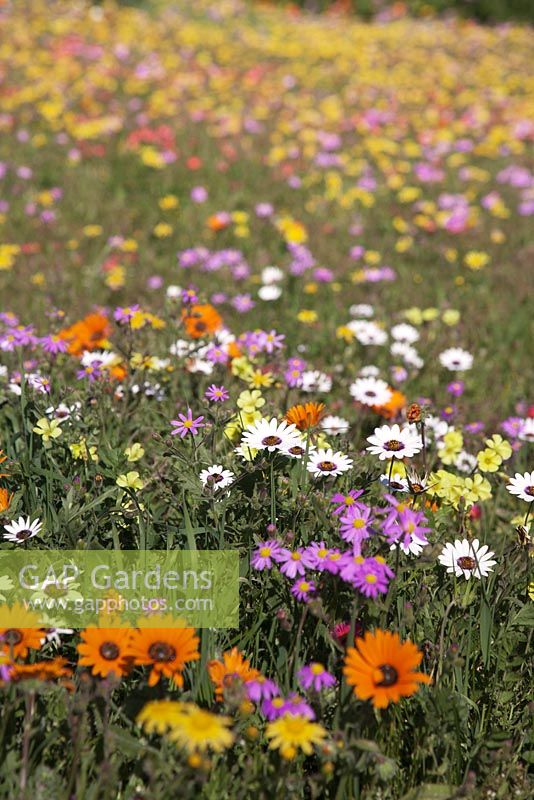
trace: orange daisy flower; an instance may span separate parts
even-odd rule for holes
[[[196,339],[213,334],[222,327],[222,318],[213,306],[209,304],[196,304],[187,309],[183,309],[182,314],[182,318],[186,331],[192,338]]]
[[[44,681],[50,681],[58,679],[67,678],[72,675],[72,669],[67,666],[67,659],[61,657],[57,657],[47,661],[39,661],[32,664],[15,664],[10,675],[10,679],[14,681],[26,680],[30,679]]]
[[[35,628],[0,628],[0,652],[4,652],[16,658],[25,658],[30,649],[39,650],[42,644],[45,636],[45,629]]]
[[[237,678],[243,681],[258,679],[262,675],[259,671],[251,667],[250,663],[235,646],[231,651],[223,653],[222,661],[216,660],[211,660],[208,664],[208,673],[211,680],[215,686],[215,695],[218,700],[222,700],[225,688],[231,685],[232,681]]]
[[[391,389],[392,395],[387,403],[379,406],[373,406],[373,410],[386,419],[392,419],[398,416],[400,412],[406,405],[407,399],[404,394],[397,390]]]
[[[356,638],[356,648],[348,648],[343,671],[348,684],[354,687],[354,694],[361,700],[371,699],[375,708],[385,708],[392,702],[398,702],[402,696],[410,696],[418,690],[418,683],[431,683],[430,676],[414,671],[422,659],[422,654],[414,644],[409,641],[402,643],[398,634],[378,629],[374,632],[366,632],[363,638]]]
[[[111,331],[111,326],[106,316],[99,313],[91,313],[71,326],[60,331],[59,334],[61,338],[69,341],[68,352],[72,355],[79,356],[86,350],[91,351],[107,345],[107,338]]]
[[[286,421],[295,425],[301,431],[316,427],[324,415],[326,409],[324,403],[308,402],[303,405],[299,404],[292,406],[287,412],[285,416]]]
[[[136,630],[133,635],[131,645],[131,653],[136,665],[153,665],[148,681],[148,685],[153,686],[157,684],[162,676],[172,679],[179,687],[183,686],[183,670],[187,662],[198,660],[200,656],[198,649],[199,639],[193,628],[148,628]]]
[[[0,513],[4,512],[10,507],[11,501],[13,497],[13,493],[10,494],[8,490],[4,488],[0,488]]]
[[[79,655],[79,665],[92,667],[91,674],[106,677],[112,673],[119,677],[124,676],[130,668],[132,660],[130,648],[132,629],[124,629],[87,627],[81,634],[82,641],[77,647]]]

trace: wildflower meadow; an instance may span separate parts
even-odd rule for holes
[[[88,3],[83,0],[0,0],[0,800],[461,800],[526,800],[532,796],[534,755],[532,675],[533,597],[534,407],[531,394],[534,179],[534,32],[525,21],[484,24],[462,16],[412,15],[398,2],[363,20],[341,2],[316,14],[294,4],[216,0]],[[76,564],[103,561],[93,571],[105,601],[95,606]],[[62,579],[40,568],[65,555]],[[210,617],[203,614],[198,594],[211,586]],[[112,571],[127,558],[153,568]],[[159,571],[183,557],[192,568]],[[167,608],[185,595],[178,621]]]

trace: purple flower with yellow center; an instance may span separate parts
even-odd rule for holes
[[[324,562],[324,569],[331,574],[338,574],[341,566],[342,554],[338,549],[332,549],[329,553]]]
[[[251,565],[258,570],[271,569],[275,563],[283,560],[282,549],[279,543],[275,540],[269,540],[259,544],[251,559]]]
[[[294,715],[299,715],[304,716],[311,720],[315,719],[315,713],[309,704],[299,694],[292,692],[287,696],[282,713]]]
[[[350,490],[347,494],[339,493],[334,494],[330,500],[331,503],[336,505],[332,512],[333,514],[338,516],[344,514],[345,512],[356,504],[356,500],[363,494],[363,490]]]
[[[447,387],[447,391],[454,397],[459,397],[463,394],[465,386],[464,382],[460,380],[456,380],[449,383]]]
[[[213,383],[206,391],[204,396],[209,400],[213,402],[223,402],[229,399],[229,394],[224,386],[217,386]]]
[[[284,713],[284,708],[286,704],[286,700],[280,696],[276,696],[266,700],[262,704],[261,711],[269,721],[275,720]]]
[[[258,703],[263,700],[270,700],[280,694],[280,690],[275,682],[261,675],[260,676],[252,680],[246,682],[246,688],[249,699],[253,702]]]
[[[351,583],[357,589],[365,596],[369,598],[376,598],[379,594],[383,594],[387,593],[389,581],[385,570],[376,561],[376,559],[365,559],[364,561],[356,571]]]
[[[140,308],[139,304],[133,304],[135,305],[124,307],[117,307],[114,312],[114,319],[121,324],[129,323],[136,313],[140,311]]]
[[[311,688],[318,692],[325,688],[331,687],[335,685],[336,681],[335,677],[327,671],[323,664],[316,662],[311,662],[310,664],[303,667],[298,671],[297,676],[302,687],[307,690]]]
[[[361,503],[351,507],[347,514],[340,518],[340,535],[342,539],[352,544],[355,553],[361,551],[362,542],[367,539],[372,535],[372,531],[371,527],[374,518],[371,508]]]
[[[53,355],[66,352],[68,348],[68,344],[66,340],[62,339],[57,335],[50,334],[40,339],[39,342],[43,350]]]
[[[302,578],[297,580],[291,588],[291,592],[296,599],[303,602],[307,602],[310,596],[316,589],[315,583],[313,581]]]
[[[171,425],[175,426],[171,432],[171,435],[179,435],[182,439],[188,434],[195,435],[199,432],[200,428],[205,427],[205,423],[203,423],[204,417],[200,416],[196,418],[193,418],[192,410],[188,407],[187,412],[187,416],[179,412],[177,420],[171,420]]]
[[[91,383],[98,379],[103,375],[100,369],[101,362],[95,361],[92,364],[88,365],[82,369],[77,372],[77,378],[80,380],[87,378]]]
[[[299,550],[291,551],[284,548],[280,550],[280,557],[279,559],[282,564],[280,570],[282,574],[289,578],[295,578],[298,576],[303,576],[305,573],[305,565],[303,559],[303,551]]]
[[[385,525],[383,530],[389,544],[401,542],[405,547],[409,547],[414,537],[418,539],[422,545],[429,543],[425,535],[432,530],[424,525],[427,521],[423,512],[417,511],[408,508],[400,513],[396,521],[389,525]]]
[[[308,568],[320,571],[324,570],[328,556],[331,551],[322,540],[320,543],[314,542],[312,543],[305,548],[303,552],[303,561]]]

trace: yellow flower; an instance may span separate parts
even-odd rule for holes
[[[171,740],[191,754],[210,750],[219,753],[233,745],[234,734],[229,730],[232,720],[228,717],[206,711],[191,703],[187,703],[183,713],[179,714],[174,720],[168,736]]]
[[[439,315],[439,309],[432,307],[423,310],[422,315],[423,321],[432,321],[436,319]]]
[[[78,443],[73,443],[68,446],[74,459],[86,461],[90,460],[96,462],[98,461],[97,448],[96,446],[87,447],[86,440],[82,437]]]
[[[454,326],[459,323],[460,317],[460,311],[453,309],[446,309],[442,315],[442,319],[445,324],[449,326]]]
[[[480,270],[489,263],[489,257],[486,253],[479,251],[469,251],[464,258],[464,264],[469,268],[473,270]]]
[[[163,734],[169,731],[181,718],[187,711],[187,709],[190,704],[167,700],[157,700],[146,703],[136,717],[136,722],[143,727],[148,734],[154,733]]]
[[[534,601],[534,581],[533,581],[529,583],[528,588],[528,594],[531,601]]]
[[[464,498],[468,507],[477,502],[483,502],[491,497],[491,485],[487,479],[482,477],[480,474],[476,474],[471,478],[466,478],[464,481]]]
[[[173,234],[173,227],[169,224],[164,222],[160,222],[155,226],[153,230],[153,234],[158,238],[166,238]]]
[[[144,456],[145,452],[144,448],[141,444],[136,442],[130,446],[125,449],[124,453],[127,457],[128,462],[134,462],[140,460]]]
[[[490,449],[481,450],[477,455],[477,461],[478,467],[481,472],[496,472],[501,464],[502,462],[501,456],[496,452]]]
[[[265,400],[258,389],[251,390],[253,391],[245,390],[240,394],[237,400],[237,405],[244,413],[251,413],[261,408],[265,405]]]
[[[83,232],[85,236],[89,238],[93,238],[97,237],[102,234],[103,229],[101,225],[91,224],[93,225],[88,225],[83,228]]]
[[[138,471],[129,471],[128,473],[120,475],[117,479],[116,482],[117,485],[122,488],[128,488],[134,490],[138,490],[142,489],[144,485],[144,481],[140,477]]]
[[[313,751],[313,745],[320,745],[326,736],[326,731],[320,724],[312,722],[303,715],[284,714],[276,720],[268,725],[266,729],[266,737],[271,740],[269,745],[270,749],[279,749],[283,759],[292,760],[297,754],[298,750],[302,750],[307,755],[311,755]]]
[[[450,465],[454,463],[463,446],[463,437],[461,433],[457,431],[451,431],[444,435],[444,447],[438,450],[438,455],[442,462],[447,465]]]
[[[159,207],[163,210],[170,210],[178,207],[179,203],[178,198],[173,195],[167,195],[163,197],[158,201]]]
[[[56,439],[62,435],[62,431],[60,426],[60,422],[56,419],[50,420],[45,417],[38,419],[36,426],[31,430],[42,438],[44,442],[48,442],[52,439]]]
[[[271,372],[263,372],[260,370],[253,370],[248,377],[248,382],[249,386],[254,387],[268,387],[272,385],[274,381],[274,378]]]
[[[508,441],[506,441],[500,434],[494,434],[491,438],[487,439],[485,443],[488,449],[493,451],[500,456],[501,460],[507,460],[512,454],[512,448]]]
[[[348,343],[354,338],[354,333],[349,327],[345,326],[339,326],[336,330],[336,338],[343,339]]]
[[[306,324],[311,324],[317,321],[318,317],[317,313],[313,310],[304,309],[297,313],[297,320]]]

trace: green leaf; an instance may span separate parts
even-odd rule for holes
[[[486,667],[489,665],[491,648],[491,639],[493,620],[493,613],[491,609],[484,599],[481,600],[480,617],[480,643],[484,666]]]
[[[534,627],[534,603],[530,603],[529,605],[525,605],[516,615],[511,621],[511,626],[519,626]]]

